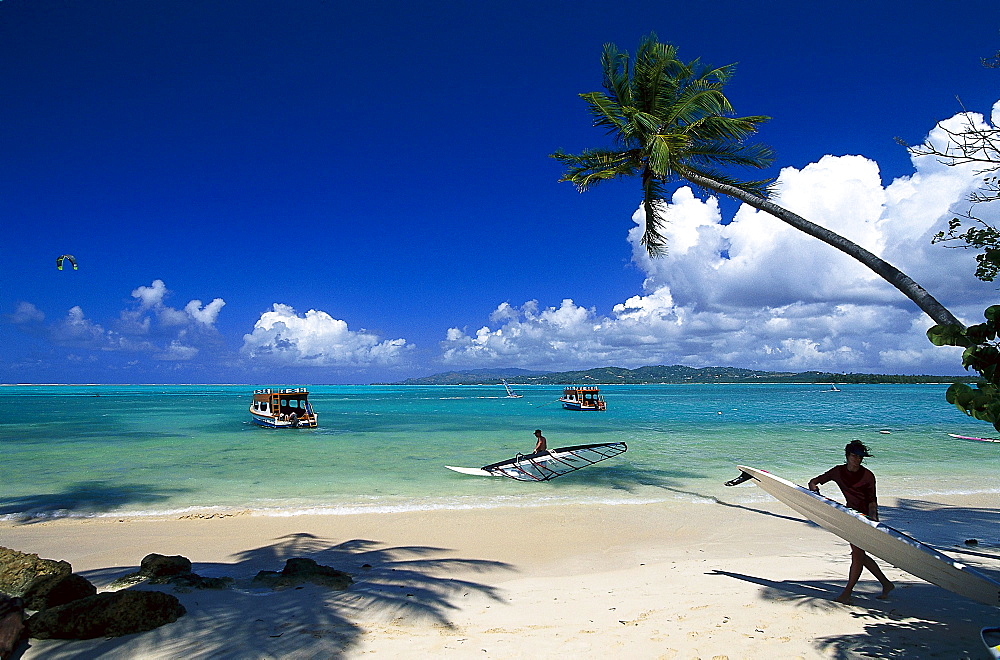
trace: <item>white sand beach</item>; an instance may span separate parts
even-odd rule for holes
[[[776,502],[750,505],[704,503],[478,509],[366,515],[268,517],[250,514],[168,519],[75,519],[24,524],[0,523],[0,545],[65,561],[101,588],[136,568],[146,553],[185,555],[199,575],[237,577],[235,590],[175,592],[188,611],[180,620],[145,634],[89,641],[32,641],[23,658],[316,658],[320,657],[591,658],[847,658],[851,657],[986,658],[978,629],[1000,622],[1000,613],[888,567],[885,572],[898,586],[887,601],[875,600],[879,584],[865,573],[850,607],[832,602],[845,582],[849,561],[847,544]],[[883,501],[883,519],[931,543],[959,537],[980,538],[981,549],[954,548],[963,561],[998,575],[997,496],[942,496],[933,502]],[[289,557],[308,557],[352,574],[356,584],[342,593],[311,585],[273,592],[248,588],[258,570],[280,570]]]

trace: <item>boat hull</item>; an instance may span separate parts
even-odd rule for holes
[[[250,410],[252,423],[265,428],[296,428],[300,429],[309,428],[316,428],[318,425],[318,416],[314,414],[310,419],[296,420],[295,424],[287,419],[279,419],[272,415],[266,415]]]
[[[582,405],[579,401],[559,399],[563,408],[568,410],[583,411],[598,411],[603,409],[595,406],[588,406]]]

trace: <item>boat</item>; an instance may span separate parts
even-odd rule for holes
[[[526,455],[518,454],[514,458],[477,468],[444,466],[452,471],[474,476],[505,477],[519,481],[547,481],[616,456],[628,450],[625,442],[611,442],[563,447]]]
[[[507,398],[522,398],[523,395],[516,394],[510,387],[506,380],[502,378],[502,381],[507,393]]]
[[[267,388],[254,390],[253,399],[249,408],[252,422],[262,427],[275,428],[316,428],[318,424],[318,417],[308,400],[308,392],[306,388],[292,388],[276,389]]]
[[[594,386],[572,386],[564,389],[563,396],[559,399],[564,409],[583,411],[602,411],[606,410],[606,404],[603,398],[599,393],[599,388]]]

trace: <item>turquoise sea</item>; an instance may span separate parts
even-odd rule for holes
[[[1000,493],[997,471],[1000,444],[957,440],[946,433],[990,437],[992,427],[968,418],[942,400],[946,385],[843,385],[834,393],[825,385],[715,385],[602,386],[609,409],[604,413],[564,411],[557,402],[560,386],[514,386],[523,398],[507,399],[501,386],[311,386],[309,395],[321,423],[316,430],[272,430],[251,425],[247,411],[254,386],[233,385],[53,386],[4,386],[0,393],[0,519],[19,520],[72,516],[168,515],[248,510],[274,515],[521,506],[583,502],[626,503],[723,499],[734,503],[767,499],[757,488],[725,489],[721,483],[737,475],[736,463],[762,468],[801,483],[843,460],[843,446],[855,437],[871,445],[874,456],[866,462],[878,476],[880,496],[918,497],[939,493]],[[532,451],[534,428],[541,428],[551,447],[607,441],[626,441],[628,453],[550,482],[534,483],[459,475],[444,468],[444,464],[475,467]]]

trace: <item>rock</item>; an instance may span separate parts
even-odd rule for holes
[[[142,560],[139,571],[119,578],[111,583],[110,589],[115,590],[126,588],[147,581],[151,584],[170,584],[181,590],[188,591],[192,589],[224,589],[232,586],[234,580],[228,577],[214,578],[205,578],[191,572],[192,564],[188,559],[182,556],[165,556],[153,553],[148,555]]]
[[[0,592],[15,597],[22,597],[36,586],[42,582],[64,578],[72,573],[72,568],[69,562],[44,559],[39,558],[38,554],[28,554],[0,546]]]
[[[306,558],[292,558],[287,560],[284,568],[281,572],[267,571],[260,571],[254,579],[253,584],[257,586],[264,586],[274,589],[279,589],[298,585],[307,582],[336,589],[347,589],[354,581],[349,574],[330,567],[317,564],[314,560]]]
[[[190,574],[192,570],[192,564],[190,560],[182,556],[165,556],[153,553],[143,558],[140,565],[140,569],[139,573],[153,580],[160,578],[167,578],[178,575],[186,574]]]
[[[24,605],[21,599],[0,595],[0,660],[6,660],[12,657],[14,651],[20,644],[24,637]]]
[[[52,607],[65,604],[75,600],[95,595],[97,591],[96,587],[86,579],[74,573],[65,576],[48,578],[36,581],[26,592],[23,596],[26,608],[32,610],[42,610]]]
[[[193,573],[186,574],[175,576],[168,579],[167,583],[172,585],[179,589],[225,589],[231,587],[236,581],[230,577],[203,577]]]
[[[175,596],[156,591],[126,591],[102,593],[38,612],[29,618],[26,625],[30,637],[41,639],[89,639],[101,637],[114,637],[151,630],[176,620],[187,612]]]
[[[969,546],[977,546],[978,544],[978,540],[974,538],[972,538],[965,540],[965,544]]]

